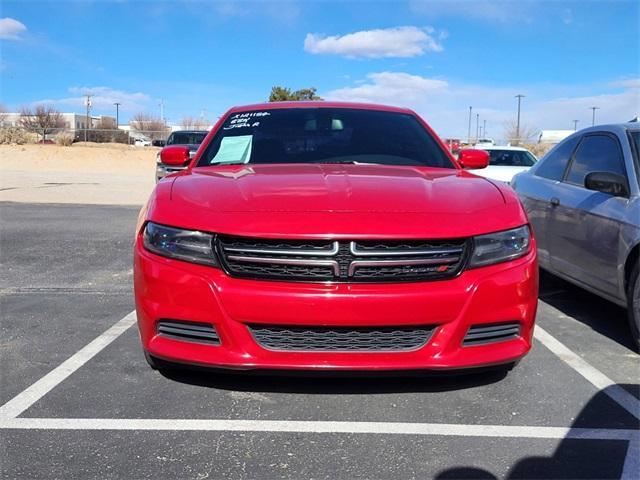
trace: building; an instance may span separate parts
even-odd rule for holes
[[[61,113],[64,124],[63,129],[72,133],[83,130],[87,128],[91,129],[95,129],[105,125],[110,126],[115,129],[116,119],[114,116],[104,115],[93,115],[89,117],[89,122],[87,122],[87,114],[69,113]],[[3,113],[0,122],[0,127],[19,126],[19,122],[21,115],[20,113]]]
[[[574,130],[542,130],[537,141],[541,144],[554,145],[558,143],[570,135],[574,133]]]

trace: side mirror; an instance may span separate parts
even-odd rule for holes
[[[487,151],[476,149],[465,149],[460,151],[458,158],[459,162],[464,169],[482,169],[487,167],[489,163],[489,155]]]
[[[618,174],[607,172],[591,172],[585,176],[585,186],[587,189],[597,191],[615,196],[624,197],[629,197],[629,189],[627,179],[623,176]]]
[[[189,148],[184,146],[169,146],[163,148],[160,152],[160,159],[161,163],[173,166],[181,166],[185,164],[190,161],[190,157]]]

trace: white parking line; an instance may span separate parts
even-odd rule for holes
[[[555,338],[538,325],[535,325],[534,337],[569,366],[622,407],[637,418],[640,419],[640,401],[635,397],[617,384],[611,379],[594,367]]]
[[[531,426],[457,424],[382,422],[255,420],[199,419],[139,419],[87,418],[9,418],[0,420],[0,429],[93,430],[206,431],[226,431],[259,432],[372,434],[457,436],[472,437],[502,437],[532,439],[560,439],[609,440],[630,441],[639,435],[638,431],[627,429],[601,429]]]
[[[82,366],[117,338],[136,322],[136,315],[134,310],[107,330],[50,372],[0,407],[0,419],[17,417]]]

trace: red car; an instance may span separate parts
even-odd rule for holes
[[[464,169],[486,167],[488,159],[486,152],[465,149],[457,162],[425,122],[411,110],[373,105],[325,102],[282,102],[231,108],[214,127],[185,171],[161,179],[140,215],[135,244],[135,299],[142,344],[150,366],[184,364],[242,370],[443,370],[495,366],[509,368],[529,351],[537,304],[538,279],[535,246],[528,221],[515,193],[503,184],[475,176]],[[164,148],[162,162],[181,165],[190,154],[187,147]]]

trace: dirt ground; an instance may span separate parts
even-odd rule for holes
[[[158,148],[152,147],[145,148],[116,144],[94,144],[81,142],[69,147],[53,145],[0,145],[0,201],[43,203],[107,204],[116,205],[142,205],[146,200],[154,185],[155,165],[155,158]]]

